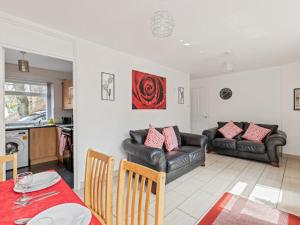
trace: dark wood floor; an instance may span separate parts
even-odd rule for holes
[[[34,173],[37,173],[50,170],[54,170],[58,172],[60,175],[71,188],[75,187],[74,186],[74,179],[73,172],[69,171],[66,167],[66,166],[59,162],[55,161],[53,162],[51,162],[40,164],[35,165],[18,169],[18,173],[30,171]],[[7,171],[6,173],[6,177],[7,179],[11,179],[12,177],[12,171]]]

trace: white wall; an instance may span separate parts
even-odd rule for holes
[[[93,147],[110,155],[114,155],[117,159],[115,169],[118,167],[118,159],[125,157],[124,153],[121,146],[122,141],[128,136],[129,129],[133,129],[146,128],[149,123],[159,126],[178,124],[181,130],[186,131],[190,131],[190,118],[189,120],[190,109],[189,104],[177,105],[177,87],[181,86],[185,87],[186,99],[189,99],[189,75],[162,66],[146,60],[112,50],[47,28],[36,25],[24,20],[9,16],[0,12],[0,45],[9,48],[70,60],[74,62],[74,92],[75,102],[74,106],[75,134],[75,187],[79,188],[79,183],[83,181],[84,177],[85,154],[88,147]],[[135,111],[131,110],[131,73],[132,69],[140,70],[146,72],[163,76],[167,78],[167,110],[139,110]],[[100,80],[101,72],[107,72],[116,74],[116,102],[111,102],[101,101],[100,90]],[[3,116],[0,120],[0,154],[4,153],[4,131],[3,120]],[[1,63],[5,62],[0,58],[0,85],[4,80],[4,71],[1,70]],[[3,93],[0,89],[0,98],[3,99]],[[0,109],[4,103],[0,100]]]
[[[78,49],[77,71],[78,73],[77,104],[78,112],[78,147],[81,151],[79,157],[83,159],[87,148],[94,147],[99,150],[116,157],[116,167],[118,167],[118,160],[125,157],[122,146],[122,141],[130,135],[128,133],[130,129],[142,129],[148,127],[149,123],[156,126],[179,125],[180,130],[186,131],[190,131],[189,112],[189,104],[179,105],[177,102],[177,87],[181,86],[185,87],[186,99],[189,99],[189,75],[175,71],[151,62],[106,48],[84,41],[79,41],[77,45]],[[132,71],[133,69],[167,77],[167,110],[132,110],[131,105]],[[101,71],[115,74],[116,84],[116,102],[101,101],[100,86]],[[85,160],[81,160],[78,167],[84,167]],[[79,177],[83,177],[82,169]]]
[[[58,122],[61,122],[61,116],[67,117],[71,117],[73,113],[71,112],[74,110],[63,110],[63,102],[62,83],[64,79],[72,80],[72,73],[57,71],[42,69],[38,68],[30,67],[30,72],[25,73],[23,72],[19,72],[17,65],[13,64],[5,63],[5,79],[8,80],[32,81],[39,82],[52,83],[52,110],[54,119]]]
[[[280,129],[286,132],[288,136],[288,143],[284,149],[284,153],[296,155],[300,155],[300,111],[293,111],[293,89],[300,86],[300,63],[293,63],[285,65],[258,70],[250,71],[194,80],[191,83],[191,88],[204,87],[208,87],[209,109],[209,126],[212,127],[216,126],[217,121],[250,121],[260,123],[265,123],[278,124]],[[222,100],[219,96],[219,91],[225,87],[231,88],[233,92],[233,96],[228,100]]]

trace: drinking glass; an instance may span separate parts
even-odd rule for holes
[[[22,197],[26,197],[26,193],[28,188],[32,183],[33,179],[33,175],[32,172],[26,172],[18,174],[15,180],[15,182],[20,188],[21,186],[22,192]]]

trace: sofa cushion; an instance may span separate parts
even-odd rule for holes
[[[241,141],[237,141],[237,150],[243,152],[257,153],[261,153],[261,154],[265,153],[265,146],[264,144],[260,142],[256,142],[252,141],[243,140]]]
[[[204,152],[201,148],[194,146],[183,146],[179,148],[179,151],[181,151],[189,154],[190,163],[193,163],[201,160],[204,156]]]
[[[135,143],[140,144],[144,144],[145,141],[148,133],[148,130],[146,129],[142,129],[144,130],[130,130],[130,133],[129,131],[130,136],[133,140]]]
[[[162,130],[162,132],[165,138],[165,142],[164,140],[165,146],[167,151],[171,151],[176,148],[178,148],[178,144],[177,137],[176,135],[173,127],[167,127]]]
[[[247,140],[261,142],[271,131],[270,129],[264,128],[254,124],[255,123],[250,123],[250,124],[244,135],[241,137]]]
[[[244,123],[242,122],[233,122],[235,125],[242,129],[244,129]],[[228,122],[217,122],[218,126],[218,130],[219,129],[225,126]],[[216,137],[217,138],[224,138],[223,134],[218,131],[217,130]]]
[[[236,150],[236,142],[238,142],[234,139],[222,138],[215,138],[212,142],[212,146],[218,148],[226,149],[231,150]]]
[[[167,172],[169,172],[186,166],[190,164],[189,154],[182,151],[176,150],[172,150],[174,151],[168,152],[166,153],[167,167]]]
[[[230,122],[227,123],[222,127],[217,130],[221,133],[222,133],[225,138],[231,138],[231,139],[235,137],[244,131],[243,130],[243,129],[234,124],[231,120]]]
[[[162,149],[164,143],[165,137],[164,135],[163,135],[153,127],[150,124],[150,129],[149,127],[148,132],[144,145],[148,147],[157,148]]]
[[[271,130],[270,134],[275,133],[278,129],[278,125],[266,124],[255,124],[261,127],[266,128]],[[249,122],[244,122],[244,131],[246,132],[250,124]]]

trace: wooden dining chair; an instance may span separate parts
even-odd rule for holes
[[[91,210],[95,216],[100,222],[103,225],[112,225],[112,210],[113,188],[114,159],[114,158],[101,153],[96,151],[90,148],[87,153],[85,179],[84,202]]]
[[[155,211],[155,225],[163,225],[164,207],[165,176],[165,172],[158,172],[149,168],[124,160],[120,161],[118,181],[117,200],[116,225],[136,225],[148,225],[149,221],[149,209],[152,185],[156,182]]]
[[[3,169],[4,163],[11,162],[12,160],[13,164],[13,178],[15,179],[17,175],[17,155],[15,152],[14,154],[6,155],[4,155],[0,156],[0,181],[4,181],[3,177],[4,173]]]

